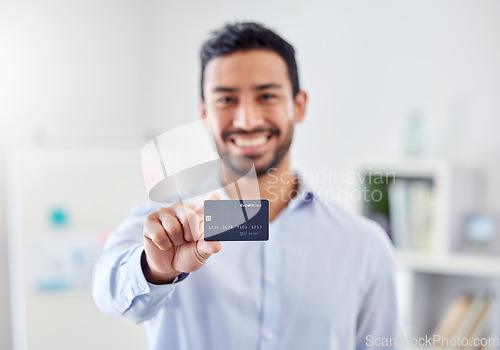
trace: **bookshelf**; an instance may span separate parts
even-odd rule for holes
[[[476,213],[481,206],[483,191],[481,170],[472,166],[438,161],[415,161],[367,162],[359,166],[361,187],[367,194],[359,205],[359,211],[377,222],[385,229],[394,245],[399,269],[398,276],[400,307],[404,335],[411,338],[431,337],[435,332],[451,326],[450,319],[458,318],[454,330],[447,329],[446,333],[461,337],[475,336],[495,338],[500,342],[500,251],[484,248],[497,244],[499,233],[491,241],[477,249],[477,244],[472,244],[463,230],[470,215]],[[495,344],[482,349],[500,349],[500,345]],[[460,306],[466,311],[458,316]]]
[[[364,164],[361,168],[363,182],[362,187],[368,191],[368,200],[361,203],[363,214],[377,221],[386,229],[395,245],[399,250],[416,251],[441,256],[449,254],[453,251],[459,251],[463,245],[461,232],[464,220],[468,214],[476,210],[481,200],[481,173],[472,167],[433,161],[407,161],[403,162],[385,162]]]
[[[470,254],[449,254],[446,256],[438,256],[415,252],[396,251],[396,257],[399,265],[404,269],[422,273],[439,274],[458,276],[464,276],[484,278],[500,279],[500,258],[479,256]]]

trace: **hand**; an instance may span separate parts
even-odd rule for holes
[[[219,200],[220,194],[215,192],[195,203],[176,202],[168,207],[163,207],[148,216],[145,221],[143,234],[144,238],[143,271],[147,281],[154,284],[163,284],[170,283],[183,272],[190,272],[200,269],[211,255],[221,250],[221,242],[206,242],[203,238],[204,225],[203,221],[204,199]]]

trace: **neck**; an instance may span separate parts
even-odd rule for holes
[[[255,185],[255,179],[242,178],[238,179],[238,187],[231,185],[225,186],[226,191],[231,199],[240,199],[240,194],[242,199],[253,199],[260,198],[269,200],[270,208],[270,221],[274,220],[279,213],[287,206],[289,202],[297,193],[297,180],[291,171],[290,164],[290,157],[288,152],[277,167],[265,173],[257,178],[258,186],[258,190]],[[226,178],[237,178],[236,174],[232,173]],[[229,171],[227,167],[225,167],[226,176]]]

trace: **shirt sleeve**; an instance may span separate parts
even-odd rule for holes
[[[397,303],[396,278],[396,264],[392,245],[384,231],[377,226],[376,233],[368,251],[369,258],[366,262],[366,271],[365,280],[361,296],[361,303],[358,314],[357,321],[357,333],[356,350],[397,349],[400,326]]]
[[[144,221],[147,215],[155,210],[152,205],[144,205],[135,208],[128,217],[108,238],[100,258],[94,267],[92,279],[92,291],[94,299],[98,307],[103,313],[114,316],[122,316],[134,323],[140,323],[154,316],[172,296],[176,285],[186,278],[188,274],[182,274],[170,284],[160,285],[151,284],[146,280],[142,270],[141,261],[144,250],[142,233]]]

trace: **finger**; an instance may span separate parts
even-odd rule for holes
[[[172,243],[167,234],[156,213],[148,215],[148,216],[145,222],[144,227],[143,236],[157,246],[161,250],[167,250],[172,247]]]
[[[221,194],[218,192],[214,192],[202,197],[202,198],[195,202],[195,209],[197,213],[203,217],[204,205],[204,201],[207,200],[220,200],[221,198]]]
[[[158,217],[168,236],[174,246],[178,246],[185,243],[184,235],[184,231],[182,225],[176,215],[176,212],[172,206],[164,208],[160,208],[157,212]]]
[[[191,208],[184,203],[180,204],[174,205],[172,206],[180,223],[181,223],[184,233],[184,239],[187,241],[191,241],[199,239],[199,218],[195,210]]]
[[[201,238],[197,243],[197,249],[199,254],[202,258],[206,260],[207,259],[213,254],[217,253],[221,250],[222,246],[220,241],[212,241],[208,242]]]
[[[204,236],[204,221],[202,217],[201,220],[199,222],[199,239],[203,238]]]
[[[193,210],[198,217],[198,223],[201,222],[203,222],[203,212],[198,212],[197,209],[198,201],[194,201],[196,202],[188,203],[184,203],[185,205]]]
[[[199,229],[200,218],[196,211],[190,208],[188,210],[189,215],[189,219],[188,220],[190,229],[192,234],[193,240],[197,240],[201,237],[201,233]]]

